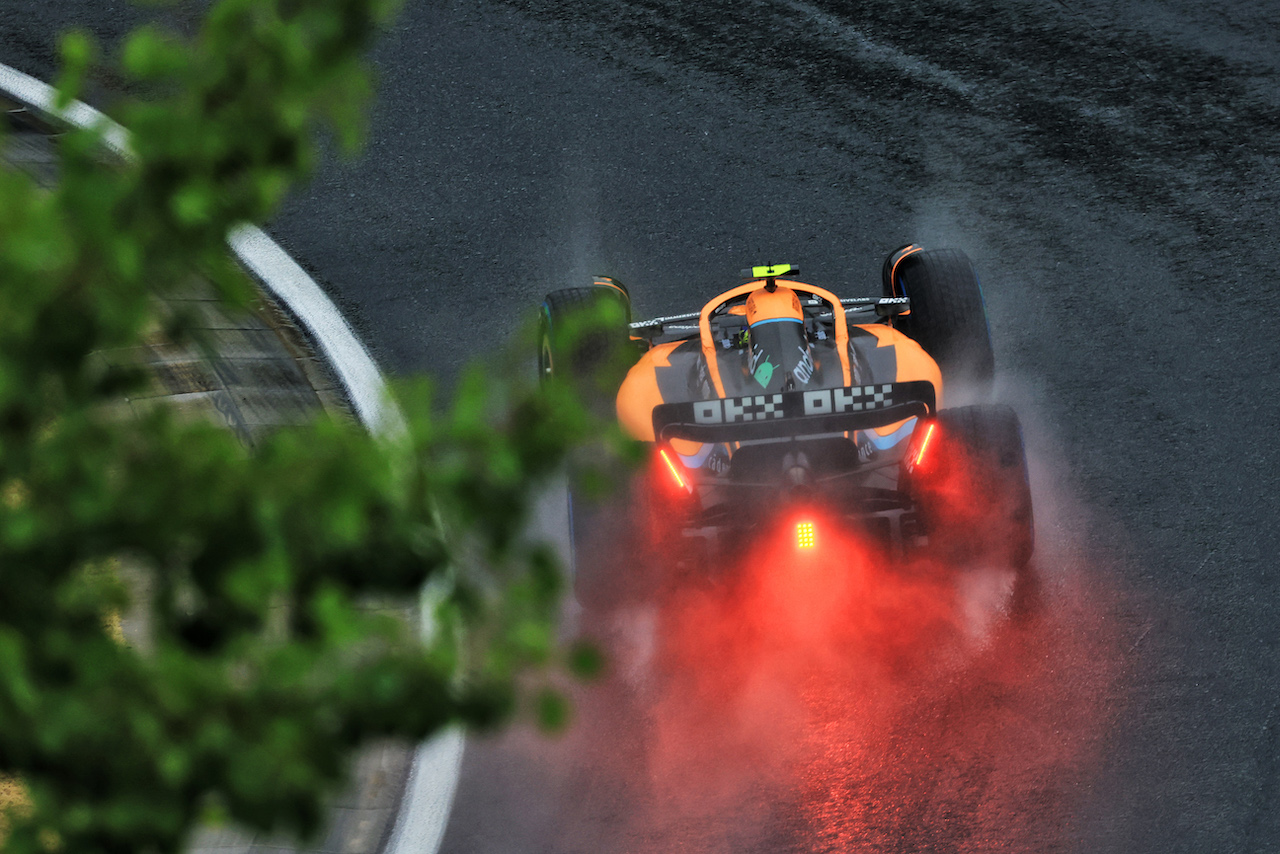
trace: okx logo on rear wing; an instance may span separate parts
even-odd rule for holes
[[[659,441],[682,439],[706,443],[716,443],[873,429],[912,417],[929,415],[937,409],[934,385],[926,380],[798,391],[657,405],[652,414],[655,435]]]

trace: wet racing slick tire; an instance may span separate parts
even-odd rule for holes
[[[538,368],[540,382],[566,381],[585,408],[604,423],[616,419],[615,397],[623,375],[629,363],[631,305],[627,289],[619,283],[594,283],[587,286],[557,290],[547,294],[541,307],[538,335]],[[569,538],[572,551],[572,584],[576,600],[589,611],[598,611],[613,601],[614,588],[622,579],[607,569],[617,561],[616,545],[627,530],[626,519],[614,500],[587,500],[574,485],[574,463],[571,457],[568,495],[569,507]],[[592,450],[584,447],[577,452],[590,456]]]
[[[957,383],[987,389],[994,376],[994,356],[980,283],[971,261],[963,251],[950,249],[909,252],[896,259],[897,252],[889,258],[897,264],[886,277],[885,286],[895,296],[907,296],[910,300],[910,312],[895,319],[894,326],[916,341],[938,362],[945,384]]]
[[[538,368],[540,379],[545,382],[555,377],[565,379],[577,385],[590,406],[607,394],[611,386],[615,392],[624,367],[621,363],[630,339],[629,323],[631,318],[630,299],[625,287],[618,283],[562,289],[547,294],[542,305],[539,328]]]
[[[940,410],[936,418],[921,424],[904,460],[902,483],[914,501],[918,524],[926,537],[929,556],[950,565],[986,564],[1012,568],[1025,577],[1034,547],[1034,523],[1025,449],[1019,420],[1013,409],[1000,403]]]

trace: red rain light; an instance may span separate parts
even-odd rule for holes
[[[689,489],[685,481],[676,465],[668,455],[665,449],[660,449],[659,453],[673,477],[678,487],[687,491]]]
[[[816,532],[814,523],[810,521],[802,521],[796,524],[797,549],[811,549],[815,546]]]
[[[915,458],[912,464],[912,468],[919,467],[925,456],[925,454],[935,430],[936,424],[931,422],[928,426]]]

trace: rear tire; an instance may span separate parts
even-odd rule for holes
[[[928,551],[932,557],[950,564],[997,563],[1025,573],[1034,550],[1034,520],[1025,451],[1019,419],[1012,408],[999,404],[971,406],[942,410],[937,417],[921,426],[934,425],[935,431],[918,464],[919,441],[914,441],[905,459],[902,477],[906,489],[915,501],[918,523],[928,538]],[[924,431],[917,427],[917,434],[923,440]]]
[[[894,321],[897,328],[918,342],[939,365],[945,383],[957,383],[989,387],[994,375],[994,356],[980,283],[970,259],[960,250],[943,249],[914,252],[903,256],[885,286],[896,296],[908,296],[911,302],[910,313]]]
[[[630,300],[625,288],[599,284],[563,289],[547,294],[542,305],[538,337],[538,367],[540,383],[565,382],[585,408],[603,423],[616,419],[615,400],[630,346]],[[619,539],[620,517],[610,501],[586,500],[574,484],[572,457],[568,492],[570,537],[575,599],[589,612],[599,611],[617,600],[618,574],[609,571],[618,559],[612,551]]]
[[[546,295],[541,310],[538,366],[540,379],[545,382],[554,376],[577,382],[591,378],[620,354],[630,340],[629,329],[631,310],[629,295],[623,289],[605,285],[593,285],[554,291]]]

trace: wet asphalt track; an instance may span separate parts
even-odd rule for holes
[[[861,594],[817,595],[810,587],[773,609],[783,592],[746,579],[722,600],[679,594],[597,626],[615,650],[617,679],[582,697],[578,727],[556,744],[520,732],[470,747],[445,851],[774,850],[1260,852],[1280,849],[1277,554],[1280,228],[1280,11],[1268,0],[1237,0],[1211,10],[1193,2],[687,2],[528,2],[504,4],[412,3],[375,54],[383,77],[369,152],[359,163],[331,168],[296,197],[272,230],[347,310],[386,368],[451,373],[483,342],[501,338],[544,291],[604,270],[631,284],[640,314],[694,306],[749,262],[788,260],[841,292],[874,291],[882,254],[907,240],[966,248],[983,274],[1005,397],[1021,409],[1034,455],[1042,606],[1026,623],[987,619],[1000,604],[999,578],[969,583],[957,596],[931,576],[894,580],[863,569]],[[73,21],[109,35],[127,17],[107,3],[41,4],[0,0],[0,37],[9,65],[47,77],[49,30]],[[856,620],[821,609],[845,601]]]

